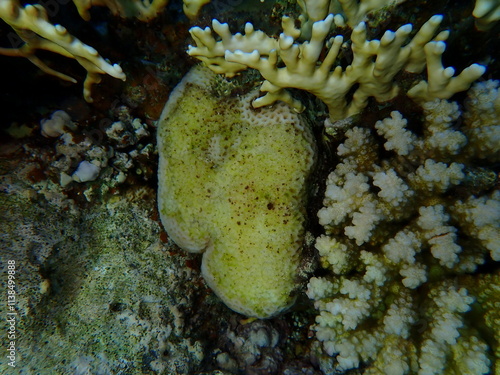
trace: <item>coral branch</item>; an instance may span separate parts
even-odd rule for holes
[[[90,16],[89,9],[93,6],[100,6],[107,7],[113,15],[118,15],[124,18],[129,17],[135,17],[142,21],[148,21],[156,17],[168,4],[169,0],[132,0],[128,1],[124,0],[73,0],[81,17],[86,21],[90,20]]]
[[[197,45],[189,47],[188,53],[204,62],[214,71],[231,77],[247,67],[257,69],[266,81],[262,90],[269,93],[262,99],[258,99],[253,103],[254,107],[268,105],[279,99],[291,104],[299,111],[302,106],[292,99],[286,88],[295,88],[308,91],[323,101],[328,108],[331,121],[339,120],[360,112],[365,108],[371,96],[380,102],[394,98],[400,89],[393,78],[403,69],[414,72],[421,72],[428,62],[429,90],[424,83],[410,93],[412,97],[419,99],[448,98],[455,93],[466,89],[486,70],[482,66],[474,64],[457,77],[451,78],[451,68],[443,70],[440,59],[448,32],[442,32],[435,35],[443,17],[439,15],[433,16],[420,29],[409,43],[405,44],[412,30],[411,24],[402,26],[394,32],[386,31],[381,39],[367,40],[366,24],[361,22],[353,30],[351,37],[352,63],[344,68],[338,64],[339,53],[343,47],[344,38],[339,34],[329,41],[330,45],[325,57],[321,60],[328,36],[334,26],[334,15],[330,14],[323,20],[316,21],[312,26],[310,40],[302,43],[295,42],[298,34],[288,25],[277,40],[269,37],[260,31],[256,31],[248,22],[245,27],[245,35],[239,34],[232,35],[227,24],[213,20],[213,30],[221,39],[216,41],[210,29],[191,28],[191,33]],[[348,94],[355,88],[351,100]],[[285,17],[283,25],[288,24]]]
[[[91,92],[91,86],[95,83],[99,83],[101,79],[100,74],[107,74],[115,78],[125,80],[125,75],[118,64],[111,65],[102,58],[95,49],[83,43],[71,35],[62,25],[53,25],[49,22],[46,10],[40,5],[28,5],[21,7],[18,0],[3,0],[0,4],[0,16],[21,38],[26,43],[19,48],[8,49],[0,48],[0,54],[25,57],[45,72],[71,82],[76,82],[73,78],[52,69],[40,60],[35,54],[37,50],[46,50],[74,59],[88,71],[84,84],[84,99],[92,103]]]

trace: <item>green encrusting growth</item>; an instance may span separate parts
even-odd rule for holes
[[[304,233],[306,182],[314,160],[314,145],[308,129],[287,106],[281,105],[256,111],[250,108],[250,97],[232,98],[215,97],[210,87],[219,79],[206,68],[195,67],[174,91],[162,114],[158,127],[159,175],[159,209],[162,221],[169,235],[180,247],[193,252],[203,252],[202,270],[204,278],[217,295],[232,309],[248,316],[263,318],[275,315],[287,308],[293,301],[292,293],[296,285],[296,275]]]

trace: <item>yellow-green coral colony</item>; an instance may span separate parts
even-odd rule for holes
[[[195,67],[175,89],[161,116],[158,129],[159,183],[158,197],[161,220],[169,235],[180,247],[192,252],[203,252],[202,273],[207,283],[229,308],[248,316],[262,318],[271,317],[283,311],[293,303],[293,294],[297,281],[297,270],[304,233],[306,182],[314,161],[314,143],[307,127],[302,124],[299,116],[282,104],[269,108],[255,110],[250,107],[251,97],[216,97],[211,89],[218,78],[207,68]]]

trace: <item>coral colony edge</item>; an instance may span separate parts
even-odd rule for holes
[[[0,52],[2,62],[19,56],[54,78],[48,86],[62,92],[52,104],[26,104],[31,120],[14,119],[1,128],[7,137],[0,153],[1,228],[2,256],[2,285],[15,291],[17,300],[7,307],[17,314],[10,327],[9,356],[0,358],[1,369],[23,373],[128,373],[221,375],[238,374],[328,375],[333,374],[493,374],[500,375],[500,1],[310,0],[238,1],[233,4],[207,0],[135,0],[67,1],[55,4],[0,0],[0,19],[6,32]],[[75,84],[82,78],[83,99],[62,98],[69,86],[59,86],[59,80]],[[65,17],[79,19],[80,27],[64,24]],[[76,65],[61,66],[65,58]]]

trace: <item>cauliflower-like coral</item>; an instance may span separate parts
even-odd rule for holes
[[[400,112],[392,112],[389,118],[376,122],[374,129],[356,126],[345,133],[346,138],[336,151],[341,161],[328,177],[323,207],[317,214],[327,233],[317,238],[316,244],[323,266],[331,271],[333,277],[314,277],[309,281],[307,295],[314,300],[318,314],[314,328],[326,354],[335,357],[337,370],[346,370],[368,364],[367,374],[484,374],[490,371],[489,345],[493,345],[498,360],[498,334],[493,340],[480,334],[467,317],[476,298],[494,315],[484,289],[470,287],[475,276],[462,279],[456,276],[474,272],[480,264],[500,260],[500,192],[486,179],[479,183],[487,161],[496,160],[500,138],[495,120],[498,81],[488,81],[474,86],[469,92],[462,126],[456,126],[460,116],[459,106],[442,99],[423,104],[422,129],[411,127]],[[489,146],[475,141],[490,133]],[[491,329],[499,330],[498,323],[486,317]],[[498,289],[498,278],[492,290]],[[381,139],[385,151],[377,142]]]

